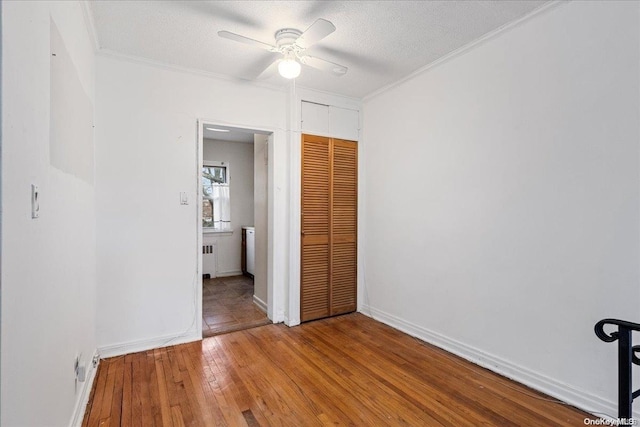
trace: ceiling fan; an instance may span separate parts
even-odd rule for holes
[[[307,49],[336,30],[336,27],[329,21],[321,18],[317,20],[304,32],[291,28],[285,28],[278,30],[275,34],[275,45],[270,44],[227,31],[219,31],[218,36],[264,49],[271,52],[282,54],[282,58],[276,60],[272,65],[277,63],[280,75],[288,79],[292,79],[299,76],[301,69],[300,63],[323,71],[327,71],[337,76],[346,74],[348,67],[306,54]]]

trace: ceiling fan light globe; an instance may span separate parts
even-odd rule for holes
[[[301,70],[301,66],[298,62],[293,59],[283,59],[278,65],[278,70],[280,75],[285,78],[289,79],[293,79],[299,76]]]

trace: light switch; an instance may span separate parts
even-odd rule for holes
[[[180,204],[183,205],[188,205],[188,196],[186,192],[180,192]]]
[[[32,218],[34,219],[39,217],[39,189],[37,185],[33,184],[31,186],[31,194],[32,214]]]

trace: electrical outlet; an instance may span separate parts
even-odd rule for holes
[[[80,353],[80,354],[76,356],[74,363],[74,369],[75,377],[76,381],[83,382],[85,381],[86,377],[86,365],[82,364],[81,363],[82,353]]]
[[[76,377],[78,381],[83,382],[86,380],[86,367],[84,364],[80,364],[78,367],[78,371],[77,372]]]

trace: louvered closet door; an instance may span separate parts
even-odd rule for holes
[[[330,201],[329,197],[330,161],[330,142],[328,138],[303,135],[302,160],[301,246],[301,320],[305,321],[329,316],[329,239]]]
[[[333,174],[331,182],[332,188],[331,196],[332,208],[331,214],[332,222],[330,242],[331,242],[331,284],[330,297],[331,316],[356,311],[356,270],[357,250],[356,246],[357,228],[357,146],[355,142],[334,139],[333,144]]]
[[[353,142],[308,135],[302,135],[302,189],[301,246],[301,320],[305,321],[355,311],[356,307],[357,211],[357,144]]]

